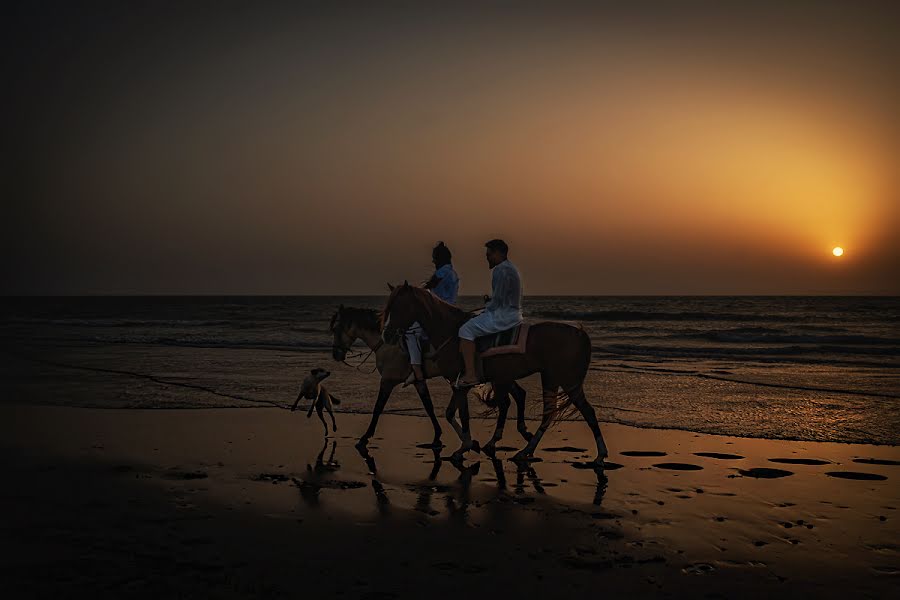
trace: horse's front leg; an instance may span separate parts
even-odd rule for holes
[[[374,408],[370,424],[367,430],[357,443],[357,447],[365,447],[370,439],[374,434],[377,426],[378,420],[394,388],[398,385],[399,381],[387,381],[382,379],[380,385],[378,397]]]
[[[494,434],[488,442],[483,447],[484,452],[491,456],[495,455],[496,449],[496,445],[502,438],[505,424],[510,404],[508,388],[504,387],[495,386],[495,397],[497,401],[498,412],[496,425]]]
[[[425,381],[415,381],[414,386],[419,396],[425,410],[434,428],[434,438],[431,445],[432,447],[439,448],[443,446],[441,439],[442,431],[435,414],[433,404],[428,387]]]
[[[519,384],[514,382],[511,389],[511,393],[516,403],[517,415],[517,430],[526,442],[530,441],[534,435],[528,431],[525,419],[525,408],[526,392]]]
[[[454,390],[454,395],[460,416],[461,426],[460,436],[461,444],[460,448],[452,455],[454,460],[462,460],[466,451],[473,449],[474,445],[471,437],[468,404],[468,389]]]

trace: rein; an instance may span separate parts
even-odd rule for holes
[[[371,357],[374,354],[379,350],[384,343],[383,340],[379,340],[379,342],[367,353],[364,351],[357,352],[345,357],[341,362],[348,366],[366,374],[373,374],[377,369],[377,364],[367,373],[361,370],[361,368]],[[357,358],[365,353],[365,358],[357,364],[353,365],[347,362],[348,358],[354,359]],[[346,352],[350,348],[339,348]],[[332,348],[338,348],[336,345]]]
[[[443,342],[435,349],[428,353],[428,358],[435,359],[437,356],[447,345],[453,338],[453,336],[447,336],[444,342]]]

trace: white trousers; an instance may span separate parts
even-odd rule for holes
[[[422,339],[425,338],[427,339],[421,326],[418,322],[414,322],[412,326],[406,332],[405,337],[411,365],[422,365]]]

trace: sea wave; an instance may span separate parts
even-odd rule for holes
[[[900,357],[900,347],[894,346],[875,347],[857,346],[845,346],[829,344],[774,346],[740,347],[702,346],[693,347],[626,344],[593,345],[594,352],[618,355],[645,355],[657,357],[683,357],[721,359],[731,357],[799,356],[804,355],[856,355]]]
[[[124,336],[122,337],[113,337],[95,338],[92,342],[103,344],[125,344],[207,348],[240,349],[280,350],[299,351],[330,351],[332,347],[332,341],[302,340],[227,339],[218,337],[205,338],[201,337],[186,337],[182,338],[147,336]]]
[[[680,333],[664,336],[669,339],[699,340],[717,342],[755,344],[850,344],[856,346],[891,346],[900,347],[900,338],[895,338],[827,333],[823,335],[801,334],[766,328],[738,328],[732,329]]]
[[[614,310],[580,311],[554,310],[541,310],[535,312],[533,316],[550,319],[589,321],[701,321],[706,322],[721,321],[754,323],[759,322],[789,323],[806,322],[842,322],[848,320],[849,316],[835,313],[742,313],[689,311],[677,312]],[[878,321],[900,322],[900,315],[880,315]]]

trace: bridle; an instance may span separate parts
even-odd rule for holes
[[[384,343],[383,339],[380,338],[377,344],[367,352],[363,351],[348,354],[351,349],[350,347],[336,344],[332,344],[333,355],[338,349],[344,352],[344,359],[340,361],[346,365],[357,370],[357,371],[364,372],[361,368],[371,357],[374,354],[381,348]],[[362,361],[355,365],[348,363],[347,359],[354,359],[364,355],[366,356]],[[372,374],[378,369],[377,364],[366,374]]]

